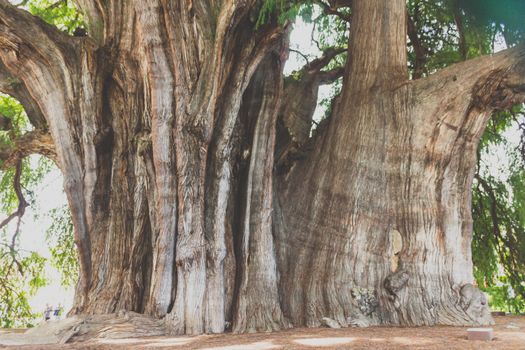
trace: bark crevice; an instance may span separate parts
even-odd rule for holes
[[[490,324],[485,299],[472,284],[470,192],[477,144],[491,112],[525,100],[523,47],[452,66],[426,78],[409,81],[406,62],[406,9],[404,0],[352,1],[352,19],[347,68],[324,71],[324,67],[342,50],[334,48],[306,66],[299,80],[282,81],[282,66],[287,57],[287,29],[272,19],[258,27],[252,9],[261,7],[259,1],[227,2],[219,1],[77,1],[87,17],[92,38],[71,38],[0,0],[0,90],[11,94],[23,103],[36,130],[14,143],[18,152],[44,152],[55,157],[61,169],[73,219],[81,269],[73,313],[98,314],[133,311],[163,319],[169,334],[268,331],[295,326],[319,326],[328,318],[342,326],[361,324],[433,325],[438,324]],[[343,92],[334,102],[331,114],[311,137],[310,133],[319,85],[343,78]],[[1,149],[0,158],[11,159],[14,151]]]

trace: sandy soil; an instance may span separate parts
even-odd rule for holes
[[[325,328],[313,329],[297,329],[272,333],[247,334],[239,335],[228,334],[191,337],[158,337],[135,339],[109,339],[58,346],[52,345],[5,347],[0,346],[3,349],[136,349],[166,349],[235,350],[304,349],[422,349],[428,350],[437,349],[516,349],[525,350],[525,316],[505,316],[495,318],[497,324],[493,326],[495,338],[493,341],[469,341],[466,337],[466,327],[429,327],[407,328],[384,327],[362,328],[329,329]]]

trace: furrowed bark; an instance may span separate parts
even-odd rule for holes
[[[371,324],[429,325],[434,324],[484,324],[491,321],[482,294],[472,285],[470,191],[477,143],[491,111],[524,101],[524,54],[523,47],[460,64],[423,79],[408,81],[406,54],[406,10],[404,0],[352,1],[352,21],[346,69],[323,70],[339,50],[332,50],[306,67],[299,81],[282,82],[282,66],[286,58],[285,30],[272,19],[260,28],[256,24],[259,1],[77,1],[87,17],[91,38],[72,38],[0,0],[0,88],[23,102],[37,131],[15,147],[21,152],[37,151],[34,142],[52,144],[65,180],[82,267],[73,313],[98,314],[133,311],[164,319],[167,334],[218,333],[230,328],[237,332],[264,331],[296,326],[318,326],[326,316],[344,326],[364,318]],[[311,123],[319,86],[343,76],[343,89],[328,120],[310,137]],[[1,157],[10,158],[15,150],[0,150]],[[334,10],[348,2],[329,2]]]
[[[261,65],[250,87],[244,96],[247,106],[240,112],[253,119],[248,133],[252,142],[249,152],[246,167],[244,210],[241,223],[241,236],[239,242],[238,265],[239,283],[234,318],[234,332],[272,331],[289,327],[289,323],[282,314],[279,295],[277,270],[272,230],[272,216],[273,186],[272,175],[274,159],[275,125],[277,114],[279,109],[282,86],[282,63],[279,55],[270,55]]]
[[[78,94],[90,93],[90,87],[82,86],[80,57],[88,59],[89,45],[84,46],[71,40],[64,34],[25,12],[15,8],[6,1],[1,1],[0,6],[0,45],[2,49],[0,57],[7,72],[21,81],[45,117],[55,144],[58,161],[65,174],[65,190],[71,205],[72,215],[75,226],[75,242],[79,248],[80,264],[82,272],[81,284],[85,293],[88,289],[91,278],[91,268],[90,243],[88,235],[88,227],[82,182],[82,159],[75,144],[80,136],[77,128],[71,128],[71,122],[80,112],[75,101]]]
[[[278,179],[276,212],[278,252],[282,283],[283,311],[294,323],[315,326],[326,316],[342,324],[365,318],[370,323],[417,325],[448,324],[486,324],[491,322],[484,297],[472,284],[470,194],[477,145],[491,111],[523,100],[523,48],[457,65],[432,76],[412,83],[407,80],[404,30],[397,19],[405,15],[403,1],[390,1],[381,5],[389,8],[388,15],[379,9],[379,2],[354,2],[348,65],[341,99],[335,108],[326,130],[322,132],[305,159],[298,161]],[[369,38],[376,35],[384,36],[382,45]],[[305,203],[299,207],[291,203]]]
[[[0,60],[0,92],[10,95],[19,101],[23,106],[30,122],[36,129],[47,129],[45,118],[35,100],[31,96],[28,90],[24,85],[22,81],[11,75]]]
[[[87,2],[81,4],[85,12],[94,11],[88,18],[92,29],[101,20],[102,30],[93,34],[100,49],[93,45],[89,39],[60,38],[55,59],[63,72],[54,72],[55,66],[48,63],[35,65],[49,76],[48,86],[57,86],[62,80],[73,81],[71,88],[56,89],[55,109],[62,108],[62,115],[52,114],[49,109],[42,108],[55,140],[58,133],[53,133],[53,125],[69,126],[74,146],[67,146],[61,138],[57,153],[74,150],[69,161],[80,166],[80,174],[68,191],[76,226],[88,232],[89,246],[78,247],[92,272],[82,270],[83,282],[79,287],[73,313],[110,313],[122,309],[148,313],[158,317],[166,316],[169,333],[223,332],[226,318],[230,319],[235,277],[225,277],[223,262],[227,253],[231,265],[234,245],[217,229],[205,234],[207,217],[211,218],[214,228],[224,227],[227,217],[221,205],[230,202],[231,184],[215,186],[214,180],[229,172],[237,156],[231,154],[233,132],[244,91],[257,65],[279,39],[281,30],[275,24],[265,26],[256,33],[244,30],[255,26],[248,16],[251,4],[224,3],[214,20],[211,16],[213,6],[204,2],[192,5],[159,1],[147,4],[111,2],[103,6]],[[220,195],[216,203],[205,203],[206,190]],[[75,168],[61,167],[67,179],[76,174]],[[61,61],[63,45],[73,52]],[[51,103],[49,98],[44,99],[37,93],[37,104]],[[221,125],[222,130],[214,137],[215,125]],[[68,101],[72,107],[64,108],[60,101]],[[54,47],[52,41],[44,44]]]

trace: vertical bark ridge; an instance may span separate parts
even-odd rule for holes
[[[187,223],[179,226],[177,246],[177,293],[174,306],[169,318],[170,327],[173,333],[200,333],[204,330],[215,332],[224,331],[227,311],[225,309],[225,290],[232,288],[224,286],[225,280],[223,265],[225,242],[226,207],[231,189],[229,174],[231,170],[231,143],[233,127],[236,122],[242,94],[247,85],[254,70],[268,49],[280,38],[279,31],[262,31],[262,35],[245,30],[255,25],[244,18],[243,10],[229,4],[218,15],[214,44],[208,59],[203,62],[198,79],[194,84],[194,92],[187,101],[187,108],[181,113],[177,123],[176,140],[179,188],[193,188],[183,200],[186,206],[178,217]],[[185,70],[177,70],[183,81],[188,81],[192,75]],[[189,67],[185,61],[176,61],[176,67]],[[195,314],[186,314],[188,310],[197,310]],[[204,197],[213,198],[205,204]],[[203,288],[208,284],[217,288]],[[184,324],[190,320],[195,324]],[[217,135],[211,132],[217,128]],[[194,294],[188,295],[190,289]],[[179,204],[183,201],[179,196]],[[207,282],[201,280],[207,277]]]
[[[158,25],[164,23],[162,16],[163,9],[157,1],[146,4],[136,3],[137,25],[137,36],[143,48],[145,60],[141,68],[146,79],[148,110],[151,114],[151,141],[155,171],[155,183],[157,196],[155,205],[158,234],[154,243],[153,267],[149,311],[157,316],[163,316],[167,313],[171,300],[173,269],[175,254],[174,248],[175,244],[177,218],[176,211],[177,205],[176,196],[177,190],[174,169],[175,162],[173,149],[174,105],[174,79],[165,45],[166,38],[163,27]]]
[[[245,188],[245,206],[242,225],[240,229],[238,265],[239,281],[233,324],[233,331],[238,332],[270,331],[286,328],[289,324],[282,313],[278,291],[278,276],[272,230],[273,179],[272,174],[275,137],[275,124],[283,86],[281,78],[282,66],[279,55],[275,54],[268,56],[263,62],[255,76],[251,86],[245,94],[246,108],[240,112],[253,119],[253,128],[249,131],[251,141]]]
[[[238,62],[229,69],[234,72],[224,85],[217,111],[213,135],[210,146],[212,151],[208,156],[206,194],[207,201],[206,212],[207,274],[209,287],[207,291],[207,323],[210,331],[215,332],[223,331],[226,320],[232,321],[229,315],[233,312],[226,306],[232,304],[231,295],[224,295],[228,291],[233,291],[233,285],[228,286],[224,283],[233,283],[234,276],[225,276],[224,272],[231,275],[232,271],[224,271],[224,261],[226,254],[233,255],[233,250],[228,252],[226,232],[228,228],[228,206],[237,176],[232,172],[238,157],[239,148],[235,147],[234,131],[239,124],[239,112],[245,91],[256,68],[265,56],[268,49],[274,47],[281,40],[281,35],[274,36],[268,41],[262,41],[246,32],[240,31],[237,35],[237,40],[228,40],[227,44],[230,48],[226,51],[233,52],[227,61]],[[237,42],[246,42],[241,50],[233,50]],[[251,26],[249,22],[239,26]]]

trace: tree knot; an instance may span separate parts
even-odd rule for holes
[[[390,295],[394,297],[398,295],[399,291],[401,291],[407,284],[409,280],[409,274],[405,270],[401,269],[387,276],[384,281],[384,288],[388,291]]]
[[[516,78],[519,74],[505,70],[500,69],[494,71],[484,78],[479,80],[474,86],[473,91],[473,105],[483,109],[498,110],[505,110],[516,104],[525,101],[525,85],[522,80],[522,77]],[[515,67],[510,70],[520,70],[525,76],[525,68],[521,67]]]
[[[467,283],[461,287],[460,292],[460,296],[459,305],[471,319],[480,324],[489,324],[493,322],[491,317],[487,299],[484,293],[480,291],[477,287],[469,283]]]

